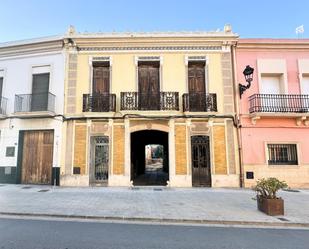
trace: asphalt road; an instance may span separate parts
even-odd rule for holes
[[[123,249],[127,248],[142,249],[155,249],[159,248],[174,249],[185,249],[206,248],[217,249],[221,248],[230,249],[239,249],[246,248],[255,249],[259,248],[264,249],[288,249],[309,248],[309,230],[268,229],[220,227],[169,225],[165,225],[117,223],[104,223],[69,221],[12,219],[0,218],[0,249],[64,249],[90,249],[94,248]]]

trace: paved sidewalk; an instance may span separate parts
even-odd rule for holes
[[[256,207],[256,201],[251,199],[254,197],[254,192],[247,189],[228,189],[198,188],[180,189],[160,187],[122,188],[103,187],[85,188],[77,188],[42,186],[31,186],[2,184],[0,187],[0,214],[5,214],[9,213],[13,214],[42,215],[64,217],[85,217],[107,219],[113,219],[172,221],[202,222],[204,223],[280,225],[290,225],[309,226],[309,190],[300,190],[300,192],[287,192],[283,191],[278,194],[285,199],[285,211],[286,215],[283,217],[274,217],[268,216],[258,211]],[[281,220],[277,218],[283,218],[287,220]]]

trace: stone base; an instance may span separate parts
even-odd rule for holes
[[[219,187],[236,188],[240,187],[240,184],[239,175],[212,175],[212,187]]]
[[[126,187],[130,187],[133,186],[130,179],[130,176],[116,175],[110,175],[108,181],[108,186]]]
[[[9,167],[2,167],[1,165],[0,170],[0,183],[10,183],[15,184],[16,182],[16,167],[12,167],[8,166]]]
[[[264,178],[275,177],[282,181],[285,181],[289,187],[294,188],[309,188],[309,165],[278,165],[274,166],[264,165],[244,165],[244,178],[245,188],[249,188],[256,185],[257,180]],[[246,179],[246,172],[253,172],[253,179]]]
[[[192,187],[192,177],[189,175],[178,175],[176,176],[170,176],[168,184],[169,187]]]
[[[60,178],[60,185],[63,186],[83,186],[81,187],[89,186],[89,175],[61,175]]]

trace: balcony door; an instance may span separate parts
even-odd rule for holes
[[[0,77],[0,101],[2,97],[3,80],[3,77]],[[0,103],[1,105],[1,100]]]
[[[3,107],[4,108],[2,99],[2,95],[3,83],[3,77],[0,77],[0,114],[4,113]]]
[[[302,94],[309,95],[309,75],[305,75],[304,77],[303,75],[302,82]]]
[[[139,110],[160,110],[160,79],[159,81],[160,75],[160,62],[140,62],[138,66],[138,99],[139,107],[138,105]]]
[[[206,99],[205,78],[205,62],[189,62],[188,67],[188,81],[189,101],[189,105],[190,111],[205,111],[206,107]]]
[[[92,103],[92,107],[93,111],[102,112],[104,112],[109,111],[110,95],[110,67],[109,62],[98,62],[93,64],[93,75],[92,96],[93,100]]]
[[[33,74],[32,89],[32,93],[30,102],[31,106],[31,111],[47,111],[48,109],[48,102],[49,84],[50,74],[48,73],[41,73],[39,74]]]
[[[262,75],[261,80],[262,78],[262,83],[260,91],[263,95],[264,93],[266,95],[262,97],[261,102],[261,107],[263,112],[280,112],[284,111],[285,108],[288,108],[286,99],[285,99],[279,95],[283,93],[282,85],[281,84],[281,79],[280,75]]]

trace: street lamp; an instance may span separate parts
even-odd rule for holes
[[[247,65],[244,71],[243,72],[245,79],[245,81],[249,84],[245,85],[239,84],[239,87],[240,99],[245,90],[249,89],[251,85],[252,79],[253,81],[253,76],[254,68],[253,68],[248,65]]]

